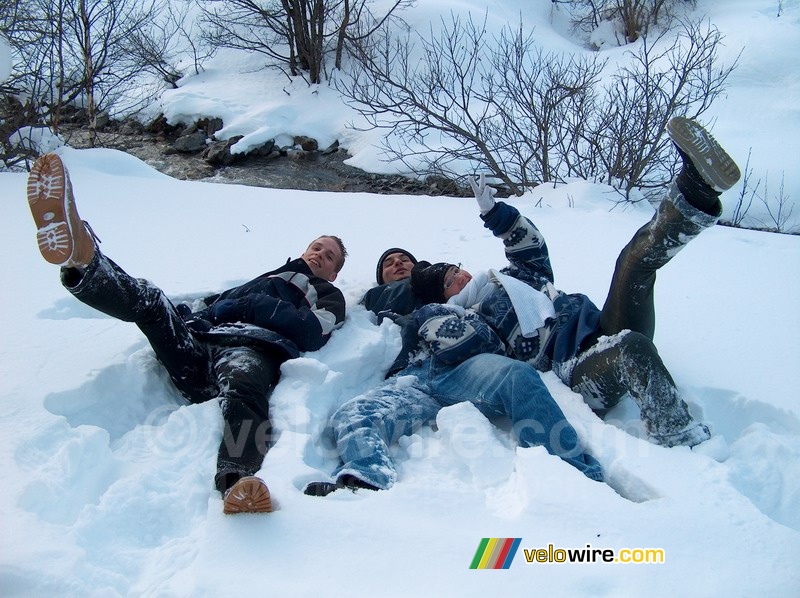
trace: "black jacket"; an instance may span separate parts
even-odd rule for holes
[[[186,308],[181,313],[196,335],[206,341],[224,345],[243,344],[282,350],[288,359],[298,357],[301,351],[312,351],[321,348],[328,340],[332,331],[343,323],[345,318],[345,301],[341,292],[328,281],[314,275],[304,260],[298,258],[275,270],[266,273],[244,284],[205,299],[206,309],[191,314]]]

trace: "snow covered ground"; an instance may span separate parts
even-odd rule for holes
[[[336,493],[323,499],[302,495],[304,483],[326,477],[336,462],[323,430],[334,406],[377,383],[400,345],[393,325],[376,326],[357,301],[373,281],[376,258],[387,246],[404,246],[420,258],[460,262],[473,271],[503,264],[502,246],[481,225],[473,199],[302,192],[176,181],[117,151],[61,149],[72,174],[79,208],[103,242],[101,248],[131,274],[151,279],[177,301],[233,286],[300,254],[318,234],[342,235],[351,256],[336,282],[349,301],[348,321],[323,349],[286,363],[272,402],[273,422],[281,434],[259,472],[270,485],[275,513],[225,517],[212,481],[221,430],[218,404],[184,405],[135,326],[110,319],[75,301],[58,283],[58,270],[40,259],[26,202],[24,174],[0,173],[0,238],[8,299],[1,313],[0,460],[4,482],[0,491],[0,593],[4,596],[219,596],[243,592],[281,596],[472,596],[532,593],[559,596],[788,596],[797,594],[800,541],[800,333],[800,237],[718,227],[705,232],[658,274],[656,344],[695,413],[712,427],[715,437],[696,451],[658,448],[638,438],[636,407],[628,400],[602,421],[550,373],[543,376],[551,391],[609,477],[609,484],[596,484],[541,449],[515,447],[502,422],[489,422],[468,404],[444,409],[433,427],[426,427],[397,446],[400,480],[389,492]],[[704,2],[733,45],[747,38],[762,40],[745,55],[749,70],[716,109],[715,134],[743,163],[748,143],[774,152],[769,158],[796,167],[799,127],[798,76],[792,61],[800,44],[798,2],[784,2],[784,16],[774,18],[775,1]],[[559,289],[583,292],[602,304],[618,250],[653,211],[645,204],[611,211],[613,194],[603,186],[577,182],[555,189],[541,188],[511,202],[538,225],[548,240]],[[173,115],[207,115],[208,102],[218,102],[226,122],[255,129],[280,122],[268,135],[303,133],[313,115],[315,136],[343,140],[346,113],[322,102],[328,90],[281,105],[253,83],[258,74],[230,79],[231,64],[206,71],[204,84],[191,80],[164,102]],[[663,549],[663,564],[527,562],[524,550],[525,548]],[[481,539],[522,538],[510,570],[490,573],[468,569]],[[362,165],[370,160],[366,141],[349,132],[351,145],[363,142]],[[438,8],[464,10],[478,3],[460,2]],[[544,20],[538,28],[548,40],[555,32]],[[521,1],[489,4],[516,10]],[[759,80],[765,68],[781,71]]]

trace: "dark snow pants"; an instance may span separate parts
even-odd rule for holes
[[[714,214],[708,214],[697,209],[684,198],[673,183],[653,218],[638,230],[618,257],[609,292],[601,314],[600,334],[611,338],[595,344],[580,353],[571,375],[571,388],[581,394],[592,408],[601,413],[613,406],[628,392],[640,408],[642,421],[649,436],[658,443],[670,446],[677,444],[695,444],[708,438],[707,431],[693,420],[653,342],[655,327],[654,289],[657,271],[702,231],[715,223],[721,212],[721,204],[717,204]]]
[[[242,476],[254,474],[260,467],[272,437],[268,403],[271,393],[279,378],[282,355],[248,346],[223,346],[200,341],[188,328],[174,307],[161,290],[144,280],[131,277],[112,261],[96,251],[93,261],[85,271],[63,267],[61,274],[62,284],[80,301],[112,317],[136,324],[147,338],[158,359],[164,366],[176,387],[191,403],[199,403],[214,399],[220,400],[224,421],[223,438],[219,448],[215,481],[216,488],[223,492]]]

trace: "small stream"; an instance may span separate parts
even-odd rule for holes
[[[137,157],[160,172],[181,180],[193,180],[274,188],[343,192],[362,192],[386,194],[465,196],[469,190],[459,188],[454,182],[439,177],[421,181],[401,176],[369,173],[345,164],[350,155],[343,148],[328,154],[316,152],[291,156],[247,156],[231,165],[216,167],[205,161],[199,154],[181,153],[175,150],[170,140],[161,135],[146,133],[131,133],[100,131],[97,135],[96,146],[117,149]],[[85,129],[64,127],[60,133],[70,147],[85,148],[90,146],[88,133]]]

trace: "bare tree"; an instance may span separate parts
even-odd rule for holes
[[[153,20],[155,6],[151,0],[20,0],[15,4],[18,14],[26,17],[16,19],[9,31],[9,37],[19,57],[11,84],[27,97],[38,119],[47,120],[57,129],[65,106],[78,104],[84,107],[91,122],[102,107],[111,105],[127,94],[133,97],[141,93],[142,86],[133,83],[141,74],[141,69],[126,62],[129,52],[128,42]]]
[[[563,56],[552,53],[544,53],[533,45],[533,38],[519,29],[515,33],[505,29],[489,51],[492,73],[493,101],[500,116],[498,128],[494,132],[499,138],[495,145],[508,148],[509,162],[514,166],[510,171],[519,182],[521,188],[560,179],[564,164],[569,158],[567,147],[572,147],[578,138],[578,132],[585,128],[589,107],[595,105],[595,88],[606,62],[594,58]]]
[[[23,162],[31,156],[31,148],[10,139],[13,133],[26,126],[34,126],[40,122],[40,105],[39,98],[43,97],[51,101],[58,81],[59,71],[48,68],[56,50],[50,42],[52,38],[51,33],[58,24],[57,2],[44,4],[33,1],[6,0],[0,3],[0,26],[16,56],[11,76],[3,85],[0,109],[2,120],[0,127],[0,143],[2,147],[2,159],[7,167]]]
[[[348,42],[369,35],[395,14],[396,9],[412,4],[412,0],[394,0],[379,18],[368,9],[373,0],[205,0],[205,17],[211,28],[206,34],[213,44],[227,47],[262,53],[275,64],[285,66],[290,76],[307,75],[311,83],[320,83],[324,72],[326,55],[335,53],[335,67],[340,68],[344,50]]]
[[[7,82],[7,87],[19,93],[24,91],[35,97],[42,95],[48,88],[52,89],[55,83],[54,74],[48,67],[53,54],[52,34],[58,24],[58,16],[55,12],[59,3],[44,3],[34,0],[23,2],[7,0],[1,4],[2,29],[17,56],[15,68],[11,77]]]
[[[484,25],[452,16],[437,33],[394,40],[363,48],[351,80],[343,79],[336,86],[371,126],[391,129],[385,149],[389,159],[402,161],[415,173],[450,174],[468,164],[490,172],[512,193],[521,194],[526,187],[568,176],[601,179],[620,189],[627,200],[635,187],[646,191],[663,187],[675,172],[676,158],[668,148],[665,124],[676,114],[698,117],[724,89],[724,82],[734,66],[716,68],[716,49],[722,38],[715,28],[686,23],[674,44],[666,44],[666,33],[653,40],[642,40],[630,63],[613,74],[612,83],[601,90],[598,82],[605,64],[594,59],[559,56],[536,49],[532,37],[521,30],[506,30],[490,40]]]
[[[614,75],[612,84],[605,90],[604,101],[594,112],[593,121],[585,137],[584,153],[571,160],[573,165],[587,153],[593,154],[592,162],[602,165],[602,173],[608,183],[620,188],[628,200],[633,189],[661,189],[675,172],[677,161],[665,135],[667,122],[676,114],[695,118],[706,112],[714,100],[724,91],[727,78],[736,65],[717,67],[717,49],[723,37],[715,27],[682,22],[682,29],[673,45],[665,46],[666,32],[651,40],[643,38],[638,51],[630,53],[632,60]],[[579,169],[576,173],[587,174]]]
[[[82,74],[80,86],[90,126],[90,140],[94,143],[98,108],[110,97],[119,97],[121,91],[140,73],[124,69],[123,64],[128,52],[128,41],[153,20],[155,5],[151,2],[135,0],[65,0],[66,18],[64,22],[66,32],[72,45],[71,49],[77,53]]]
[[[660,24],[664,27],[669,27],[675,15],[675,7],[690,2],[693,6],[696,0],[567,0],[562,4],[568,4],[571,10],[573,26],[576,30],[590,32],[596,29],[604,22],[613,22],[621,29],[622,39],[617,40],[621,45],[633,42],[644,36],[649,35],[651,27]]]
[[[177,4],[169,1],[164,1],[159,4],[154,12],[154,18],[147,29],[133,32],[128,41],[128,54],[124,62],[134,69],[141,69],[152,73],[173,88],[177,87],[177,81],[187,73],[184,64],[188,58],[191,62],[193,74],[200,74],[203,63],[214,54],[215,48],[202,43],[202,33],[197,24],[191,20],[189,13],[190,5],[186,3]]]
[[[350,72],[350,77],[338,79],[335,84],[347,102],[361,114],[370,126],[391,131],[384,144],[387,159],[400,161],[417,174],[453,174],[467,160],[492,173],[514,193],[522,194],[519,177],[514,177],[504,148],[496,144],[504,144],[502,119],[495,101],[495,77],[488,56],[488,40],[485,25],[451,15],[449,21],[442,20],[442,31],[438,33],[431,30],[428,37],[414,36],[393,39],[387,32],[378,43],[362,44]]]

